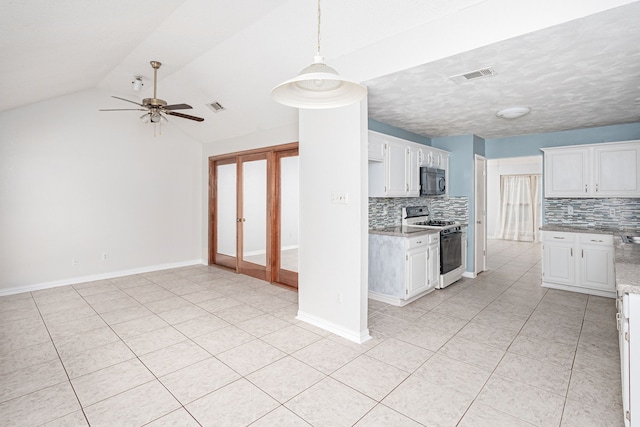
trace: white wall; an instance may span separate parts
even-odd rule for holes
[[[0,113],[0,294],[118,274],[122,272],[200,262],[202,189],[201,146],[170,123],[162,126],[162,135],[154,138],[153,125],[140,122],[138,111],[98,112],[99,108],[111,105],[108,92],[89,90]],[[79,258],[79,267],[72,267],[72,258]],[[101,261],[102,252],[108,252],[109,260]]]
[[[542,174],[542,155],[538,156],[532,156],[512,158],[494,159],[488,159],[487,164],[487,237],[492,239],[496,235],[500,208],[500,175],[506,175],[529,174]]]
[[[298,319],[311,323],[356,342],[366,341],[369,337],[367,326],[368,205],[367,152],[367,108],[366,101],[351,106],[326,110],[300,110],[300,140],[299,151],[300,173],[300,237],[299,260],[299,306]],[[348,193],[348,204],[335,204],[330,201],[333,192]]]

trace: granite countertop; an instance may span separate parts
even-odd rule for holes
[[[571,232],[601,234],[608,234],[614,236],[615,255],[614,258],[616,282],[616,289],[621,293],[633,293],[640,294],[640,245],[636,244],[623,243],[621,236],[640,236],[640,229],[592,227],[582,226],[554,225],[544,224],[539,230],[546,231]]]
[[[640,245],[636,244],[624,243],[620,236],[615,236],[614,240],[615,248],[615,266],[616,284],[617,290],[621,293],[633,293],[640,294]]]
[[[573,232],[599,234],[622,235],[640,235],[640,228],[613,228],[579,225],[580,226],[563,225],[545,224],[540,227],[541,232],[542,231]]]
[[[439,233],[438,230],[407,226],[392,226],[388,227],[370,229],[369,234],[389,235],[394,236],[404,237],[408,237]]]

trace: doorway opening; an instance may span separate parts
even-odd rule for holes
[[[542,217],[542,155],[510,158],[492,159],[487,160],[487,213],[488,263],[490,270],[499,267],[510,259],[506,254],[519,248],[525,251],[529,245],[539,245],[540,237],[539,229]]]

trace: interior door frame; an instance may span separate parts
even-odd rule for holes
[[[474,275],[487,270],[487,256],[486,252],[487,246],[486,207],[487,199],[487,159],[481,155],[475,154],[474,157],[474,218],[475,222],[474,227]],[[479,179],[478,175],[479,164],[483,166],[483,173]],[[483,190],[483,198],[478,197],[480,186]],[[484,232],[482,234],[478,233],[480,229]]]
[[[208,261],[209,265],[216,265],[229,268],[239,273],[245,274],[271,282],[280,283],[297,288],[297,275],[279,274],[278,269],[274,268],[274,264],[279,264],[279,252],[274,252],[274,241],[276,241],[279,249],[280,224],[279,195],[279,187],[276,174],[279,167],[273,167],[277,164],[275,160],[280,152],[293,152],[298,153],[298,142],[218,155],[209,157],[209,178]],[[242,253],[242,228],[237,223],[236,236],[236,258],[216,253],[217,249],[216,231],[217,227],[217,210],[216,199],[217,177],[216,165],[235,163],[237,176],[236,214],[242,213],[242,175],[241,160],[257,158],[261,156],[266,156],[267,162],[267,220],[265,225],[267,229],[266,255],[267,259],[263,274],[258,273],[257,264],[243,262],[238,255]],[[283,283],[279,279],[284,279]]]

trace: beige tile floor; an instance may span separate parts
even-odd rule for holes
[[[354,426],[622,426],[614,300],[540,288],[540,248],[539,244],[490,241],[489,271],[472,280],[466,279],[399,309],[370,300],[370,327],[373,340],[360,346],[295,320],[297,293],[215,268],[198,266],[0,297],[0,425],[39,426],[123,426],[127,425],[176,426]]]

